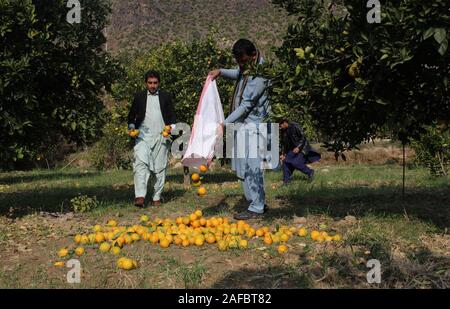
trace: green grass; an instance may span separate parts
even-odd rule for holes
[[[166,250],[142,242],[122,249],[122,255],[135,258],[140,265],[138,269],[125,274],[115,267],[117,257],[100,253],[93,247],[87,248],[87,254],[80,258],[83,268],[83,282],[78,287],[65,283],[65,269],[58,269],[52,266],[57,259],[55,252],[62,246],[73,248],[73,236],[78,233],[90,233],[92,225],[115,218],[122,224],[136,224],[142,214],[161,218],[182,216],[201,208],[206,217],[217,216],[231,217],[233,213],[247,208],[242,196],[242,190],[233,173],[225,169],[217,169],[206,174],[203,178],[209,193],[203,198],[197,198],[194,189],[184,189],[182,170],[169,170],[164,196],[166,203],[161,207],[142,210],[132,206],[134,196],[132,171],[99,172],[91,170],[40,171],[0,173],[0,182],[0,258],[3,262],[0,268],[0,287],[53,288],[57,287],[76,288],[108,287],[115,288],[228,288],[232,287],[249,288],[372,287],[365,282],[366,261],[372,258],[379,259],[383,267],[382,287],[411,287],[415,288],[450,287],[449,236],[446,231],[450,225],[450,178],[431,178],[425,169],[407,169],[406,194],[402,199],[402,171],[399,166],[338,165],[334,166],[316,166],[316,177],[313,182],[307,182],[305,177],[297,173],[289,186],[282,187],[280,172],[266,172],[267,203],[270,208],[265,218],[251,223],[255,226],[297,225],[298,217],[306,217],[304,224],[309,230],[320,228],[325,223],[327,231],[342,233],[343,242],[319,245],[308,238],[295,237],[290,241],[287,255],[280,256],[274,245],[262,250],[265,246],[258,240],[251,240],[248,250],[234,250],[219,252],[215,246],[179,248],[173,246]],[[71,199],[79,195],[96,196],[100,206],[86,213],[71,215]],[[348,215],[356,217],[354,221],[344,219]]]

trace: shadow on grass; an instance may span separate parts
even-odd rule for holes
[[[69,172],[66,173],[62,172],[51,172],[47,173],[46,172],[33,175],[28,174],[26,175],[14,175],[0,176],[0,184],[12,185],[17,183],[37,181],[46,180],[65,179],[63,180],[70,179],[77,179],[90,177],[95,176],[99,176],[100,172],[75,173]]]
[[[444,289],[450,287],[450,277],[447,271],[450,266],[450,258],[436,254],[426,249],[421,249],[413,259],[406,256],[392,258],[392,245],[389,240],[378,239],[368,243],[360,244],[359,250],[352,253],[324,248],[313,253],[315,259],[311,262],[304,253],[300,253],[298,262],[294,265],[277,265],[266,267],[243,268],[227,273],[210,287],[225,289],[236,288],[249,289],[253,288],[266,289],[338,288],[370,288],[375,286],[367,283],[367,273],[370,269],[366,265],[367,260],[374,258],[380,261],[382,266],[381,283],[376,285],[377,288],[435,288]],[[372,250],[369,257],[363,253],[367,250]],[[363,262],[355,263],[355,259],[359,259]],[[282,258],[279,263],[284,263]]]
[[[106,207],[112,204],[128,204],[132,207],[134,200],[134,189],[131,185],[129,188],[122,188],[118,189],[111,186],[96,186],[98,187],[80,188],[61,188],[34,190],[0,194],[0,216],[7,216],[13,218],[18,218],[38,211],[51,212],[61,212],[63,213],[72,211],[70,200],[79,195],[95,196],[100,203],[100,207]],[[173,189],[167,190],[163,193],[164,202],[169,202],[175,200],[186,192],[181,189]],[[150,188],[146,199],[146,203],[150,203],[152,190]]]
[[[431,223],[440,228],[450,227],[450,197],[445,186],[432,188],[416,188],[408,190],[405,195],[405,199],[402,198],[400,186],[391,186],[383,188],[370,188],[357,186],[352,188],[322,188],[312,189],[308,191],[288,190],[285,195],[278,195],[274,197],[280,201],[280,207],[271,209],[267,214],[267,218],[289,218],[294,216],[306,216],[309,214],[325,214],[335,218],[341,218],[347,215],[352,215],[357,217],[361,217],[369,214],[382,215],[404,215],[413,216],[428,223]]]
[[[308,274],[296,272],[284,266],[273,266],[264,268],[250,269],[245,268],[230,272],[211,286],[211,288],[224,289],[236,288],[247,289],[253,289],[294,288],[311,288],[311,282]]]

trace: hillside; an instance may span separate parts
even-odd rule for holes
[[[218,33],[219,38],[225,38],[224,45],[229,47],[237,38],[246,37],[252,39],[265,53],[270,52],[270,48],[275,45],[280,44],[288,22],[288,18],[284,11],[276,7],[268,0],[234,0],[220,1],[196,0],[111,0],[113,12],[111,18],[110,25],[107,30],[108,40],[108,50],[113,53],[131,49],[148,49],[165,42],[180,39],[189,41],[203,36],[215,28]]]

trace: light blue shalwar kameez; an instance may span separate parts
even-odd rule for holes
[[[261,168],[262,158],[259,156],[250,156],[250,153],[257,153],[256,148],[256,144],[249,144],[250,140],[255,141],[259,132],[258,128],[259,124],[267,120],[270,110],[270,105],[268,97],[268,89],[269,81],[261,77],[249,77],[241,98],[241,89],[244,82],[244,78],[240,73],[240,69],[220,69],[221,76],[235,80],[239,79],[238,88],[235,94],[235,100],[237,108],[225,119],[225,125],[233,123],[241,126],[237,133],[238,136],[245,137],[245,149],[238,149],[237,152],[242,151],[245,155],[238,157],[234,154],[232,160],[232,167],[236,172],[237,177],[243,181],[243,188],[246,198],[249,203],[248,210],[257,213],[264,213],[265,199],[264,178],[263,169]],[[235,149],[239,144],[235,138]]]
[[[146,114],[143,122],[139,128],[140,132],[134,148],[134,162],[133,166],[134,174],[135,197],[146,197],[148,182],[150,175],[154,180],[154,184],[153,201],[157,201],[161,199],[161,195],[163,191],[165,180],[168,161],[168,157],[170,146],[170,141],[162,136],[161,132],[165,126],[160,107],[160,104],[158,95],[153,95],[148,92]]]

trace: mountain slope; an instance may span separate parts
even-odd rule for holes
[[[131,49],[148,49],[159,45],[165,42],[180,39],[186,41],[190,41],[203,36],[215,28],[219,38],[225,38],[224,45],[228,47],[238,38],[245,37],[254,41],[258,47],[267,53],[272,46],[280,44],[288,22],[288,18],[284,11],[276,7],[268,0],[231,0],[219,1],[197,0],[111,0],[113,12],[111,18],[110,25],[107,30],[108,40],[108,50],[115,53]]]

